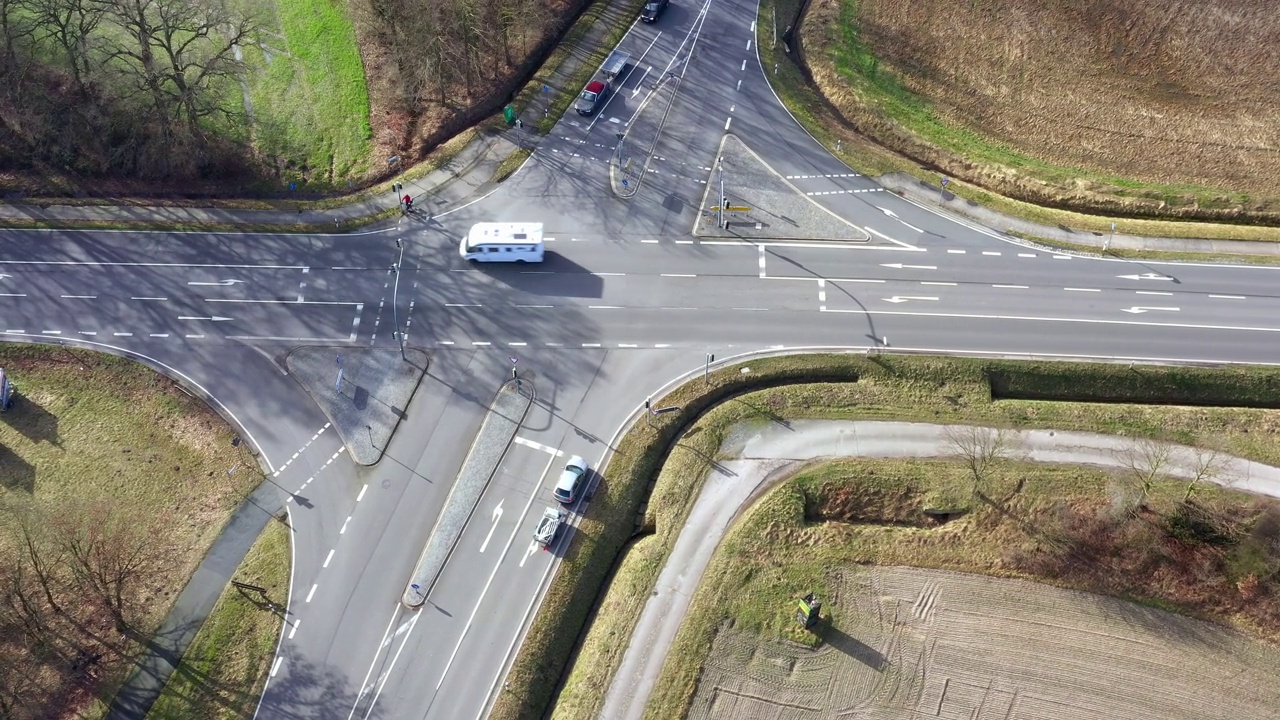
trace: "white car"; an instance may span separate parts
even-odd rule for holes
[[[589,472],[589,467],[583,458],[575,455],[571,457],[561,474],[553,492],[556,499],[565,505],[575,502]]]

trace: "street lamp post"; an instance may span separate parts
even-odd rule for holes
[[[400,251],[398,262],[392,266],[392,271],[395,275],[393,294],[393,321],[395,325],[395,329],[394,334],[398,341],[401,354],[403,360],[407,361],[407,357],[404,350],[404,340],[398,320],[397,300],[398,296],[399,271],[403,261],[404,246],[401,240],[397,238],[396,243]]]

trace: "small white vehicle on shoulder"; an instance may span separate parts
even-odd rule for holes
[[[544,551],[554,542],[567,514],[566,509],[555,507],[547,507],[539,521],[535,530],[535,541]]]
[[[524,222],[483,222],[475,224],[461,241],[460,256],[467,260],[477,262],[516,262],[521,263],[542,262],[544,258],[543,224]]]

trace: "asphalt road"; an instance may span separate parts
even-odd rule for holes
[[[204,388],[262,452],[291,514],[295,559],[288,620],[259,718],[462,718],[483,716],[563,550],[530,551],[533,529],[564,457],[577,453],[598,465],[618,427],[663,383],[701,367],[705,357],[788,347],[882,347],[993,354],[1274,363],[1280,326],[1274,268],[1093,259],[1039,249],[912,204],[852,172],[814,142],[776,101],[755,53],[752,4],[746,0],[677,0],[656,25],[635,25],[619,46],[638,60],[606,107],[595,117],[566,116],[523,168],[491,195],[421,223],[338,236],[0,230],[0,337],[73,343],[133,353]],[[432,352],[432,366],[380,465],[368,469],[352,464],[339,438],[302,388],[278,368],[279,355],[298,344],[392,347],[394,317],[405,327],[407,344]],[[692,237],[724,133],[731,131],[794,187],[801,202],[814,201],[868,232],[871,243],[751,242]],[[493,394],[509,372],[513,355],[540,397],[421,612],[406,612],[397,602]],[[664,73],[682,81],[638,193],[624,202],[610,192],[607,167],[620,133]],[[530,267],[469,266],[457,256],[457,241],[472,223],[487,220],[541,221],[547,227],[548,260]],[[395,313],[392,307],[396,238],[407,243]]]

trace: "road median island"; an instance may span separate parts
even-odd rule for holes
[[[699,237],[713,237],[755,240],[789,239],[794,240],[826,240],[863,243],[872,241],[870,234],[817,203],[770,166],[737,135],[727,133],[722,139],[713,167],[708,175],[701,208],[695,221],[692,235]],[[881,241],[885,246],[895,243]],[[723,186],[724,196],[719,195]]]
[[[672,107],[678,97],[681,80],[678,76],[670,73],[659,78],[625,126],[625,130],[619,133],[616,149],[609,162],[611,188],[619,198],[628,199],[637,195],[662,136],[662,131]]]
[[[531,381],[507,381],[498,391],[452,487],[401,600],[406,607],[418,608],[423,605],[462,532],[526,416],[535,395]]]
[[[555,699],[557,716],[597,718],[603,697],[657,577],[730,425],[747,418],[784,424],[791,418],[853,417],[1108,432],[1189,442],[1227,421],[1237,428],[1222,451],[1270,464],[1280,464],[1280,451],[1251,430],[1280,423],[1268,410],[1230,408],[1241,397],[1265,398],[1272,383],[1280,382],[1280,370],[1268,368],[1215,368],[1050,362],[1028,365],[1017,361],[852,353],[777,356],[749,360],[712,371],[706,384],[699,378],[678,386],[656,403],[682,408],[677,412],[653,418],[653,428],[642,422],[623,434],[602,472],[609,480],[597,495],[528,632],[492,713],[494,719],[540,717]],[[1037,365],[1052,369],[1061,376],[1082,375],[1073,391],[1107,403],[1080,403],[1009,400],[993,397],[991,375]],[[1130,397],[1150,402],[1153,383],[1185,386],[1185,401],[1200,408],[1123,404]],[[1224,397],[1220,388],[1233,383],[1249,387]]]

